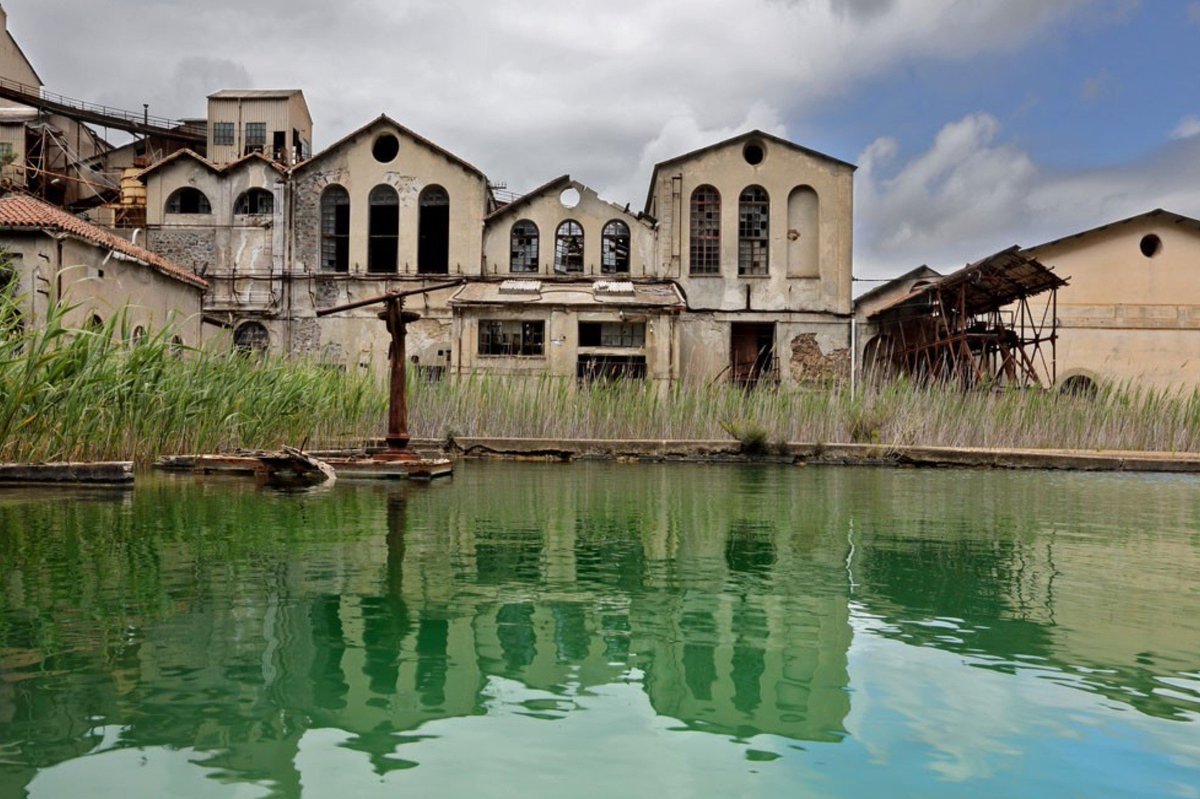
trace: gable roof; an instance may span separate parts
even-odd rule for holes
[[[553,190],[570,186],[573,182],[567,173],[551,180],[498,208],[485,217],[485,223],[502,216],[513,210],[527,205],[540,196]]]
[[[201,289],[207,288],[207,282],[193,272],[146,249],[133,244],[106,230],[28,195],[11,194],[0,198],[0,230],[54,231],[65,234],[102,248],[119,252],[169,277]]]
[[[1089,235],[1149,219],[1155,219],[1174,225],[1200,230],[1200,220],[1159,208],[1124,219],[1105,224],[1089,229],[1057,238],[1025,249],[1026,253],[1051,247],[1075,239],[1080,239]]]
[[[659,170],[674,164],[696,158],[721,148],[755,138],[772,142],[812,157],[856,170],[856,165],[795,143],[778,136],[755,129],[673,157],[658,163],[653,168],[644,212],[648,214],[653,196],[654,188]]]
[[[291,172],[297,173],[322,160],[353,140],[377,126],[386,124],[393,127],[405,135],[437,153],[487,182],[487,176],[477,167],[397,122],[385,114],[380,116],[341,138],[307,160],[292,167]]]
[[[926,265],[921,265],[899,276],[886,280],[855,298],[855,305],[873,298],[909,280],[931,279],[940,278],[941,274]]]
[[[286,167],[258,152],[252,152],[235,160],[221,165],[215,164],[192,150],[186,148],[177,151],[140,171],[137,175],[138,179],[143,179],[151,173],[156,172],[177,161],[185,158],[195,161],[211,172],[218,173],[230,172],[252,161],[257,159],[274,168],[283,175],[287,173]]]

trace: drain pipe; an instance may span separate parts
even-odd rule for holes
[[[856,319],[852,314],[850,321],[850,391],[851,399],[855,399],[856,389],[857,355],[857,342]]]

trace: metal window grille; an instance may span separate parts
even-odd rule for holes
[[[607,274],[627,273],[630,269],[630,228],[623,222],[616,219],[605,224],[602,234],[602,249],[601,272]]]
[[[516,273],[538,273],[539,241],[539,232],[536,224],[528,220],[521,220],[514,224],[511,230],[510,271]]]
[[[555,271],[559,273],[583,272],[584,233],[581,225],[573,220],[565,220],[558,228],[556,238],[555,261]]]
[[[700,186],[692,193],[690,205],[690,274],[720,274],[720,196],[713,186]]]
[[[767,193],[761,187],[751,186],[744,190],[739,199],[739,250],[738,275],[768,275],[769,227],[769,199]]]
[[[266,122],[248,122],[245,126],[245,143],[247,147],[264,147],[266,144]]]
[[[213,141],[214,145],[234,145],[235,127],[233,122],[213,122]]]

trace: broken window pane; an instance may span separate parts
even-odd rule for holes
[[[265,189],[255,188],[247,191],[240,195],[235,204],[235,214],[243,215],[264,214],[269,214],[273,212],[273,195]]]
[[[739,199],[739,252],[738,275],[768,275],[769,213],[769,199],[765,190],[758,186],[750,186],[743,191]]]
[[[601,271],[605,274],[625,273],[629,272],[630,257],[630,228],[623,222],[616,219],[605,224],[602,234],[602,258]]]
[[[560,273],[583,272],[584,233],[581,225],[573,220],[565,220],[558,228],[556,238],[555,261],[555,272]]]
[[[190,187],[184,187],[174,192],[168,199],[166,209],[167,213],[184,214],[211,214],[211,206],[207,197],[200,190]]]
[[[705,185],[699,187],[692,193],[690,207],[690,274],[720,274],[720,195],[714,187]]]
[[[342,186],[331,185],[323,192],[321,200],[321,268],[328,271],[348,272],[349,254],[350,199],[347,191]]]
[[[248,150],[253,147],[260,153],[265,146],[266,142],[266,122],[248,122],[245,126],[245,144]]]
[[[579,340],[578,347],[635,348],[645,347],[645,322],[580,322],[578,326]]]
[[[494,320],[479,320],[478,354],[485,356],[540,356],[544,354],[544,321]]]
[[[522,220],[515,223],[512,227],[510,237],[511,241],[510,252],[510,272],[519,272],[536,273],[539,269],[538,263],[539,251],[539,232],[536,224],[528,220]]]

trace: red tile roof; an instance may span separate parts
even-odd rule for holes
[[[102,228],[81,219],[61,209],[29,196],[18,194],[10,194],[0,198],[0,229],[51,230],[71,235],[103,248],[116,251],[136,259],[162,274],[202,289],[207,288],[207,282],[190,270],[126,240]]]

